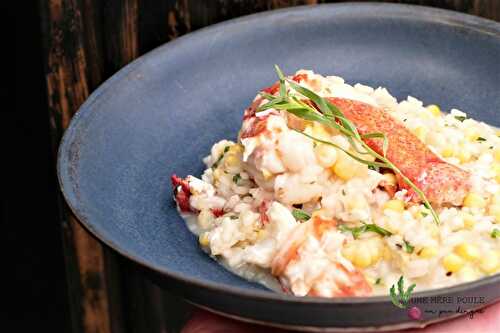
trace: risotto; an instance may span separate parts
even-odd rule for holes
[[[200,246],[212,257],[236,274],[280,292],[301,296],[337,297],[387,294],[390,286],[402,276],[419,290],[448,286],[471,281],[500,272],[500,133],[494,127],[467,117],[467,113],[454,109],[445,114],[435,105],[426,106],[413,96],[399,102],[384,88],[375,89],[361,84],[350,85],[338,76],[323,76],[301,69],[293,76],[281,78],[276,84],[261,91],[244,114],[237,142],[223,140],[215,143],[203,162],[208,166],[200,178],[172,176],[174,195],[179,211],[190,230],[198,236]]]

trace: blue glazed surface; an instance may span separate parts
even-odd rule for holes
[[[235,139],[243,112],[258,90],[276,81],[273,65],[278,63],[287,74],[304,67],[326,75],[336,74],[343,77],[350,83],[360,82],[374,87],[385,86],[399,99],[411,94],[427,103],[438,103],[443,109],[458,108],[481,120],[500,126],[500,29],[497,23],[451,12],[412,6],[351,4],[296,8],[251,16],[210,27],[167,44],[140,58],[119,72],[93,93],[74,118],[60,146],[58,167],[61,186],[67,201],[85,226],[107,244],[128,257],[152,269],[199,286],[264,297],[279,297],[259,286],[243,280],[223,269],[203,253],[177,213],[171,198],[170,175],[200,175],[203,169],[202,160],[213,143],[224,138]],[[383,296],[372,299],[388,301]]]

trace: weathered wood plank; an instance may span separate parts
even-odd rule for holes
[[[124,0],[120,1],[114,0],[112,1],[107,1],[103,3],[103,28],[101,32],[105,41],[104,47],[106,52],[105,65],[105,77],[109,77],[125,65],[137,57],[139,52],[138,43],[138,20],[139,8],[138,6],[139,0]]]
[[[90,93],[103,80],[103,56],[100,35],[100,8],[97,1],[85,0],[49,0],[40,2],[45,55],[45,71],[51,129],[53,142],[57,145],[64,131],[68,126],[71,118]],[[116,293],[112,293],[110,285],[117,285],[118,281],[112,281],[111,277],[117,279],[117,275],[110,274],[112,257],[108,257],[107,250],[83,228],[65,205],[62,205],[61,222],[70,301],[71,325],[74,332],[119,332],[112,327],[120,327],[120,316],[111,312],[110,303],[119,304]]]

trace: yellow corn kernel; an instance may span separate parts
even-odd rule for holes
[[[216,168],[213,172],[212,176],[213,176],[214,181],[218,181],[222,175],[224,173],[218,168]]]
[[[479,258],[480,254],[479,250],[473,245],[465,243],[463,243],[455,247],[455,252],[462,258],[466,260],[475,260]]]
[[[453,254],[449,254],[443,258],[442,262],[443,266],[447,272],[456,272],[460,270],[463,267],[464,263],[463,259],[457,255],[452,253]]]
[[[397,185],[397,181],[396,176],[392,173],[387,173],[383,174],[383,181],[389,185]]]
[[[359,268],[364,268],[368,267],[372,264],[371,255],[365,251],[357,251],[354,258],[353,264]]]
[[[405,203],[401,200],[395,199],[387,201],[383,206],[384,211],[386,209],[392,210],[398,212],[403,212],[405,208]]]
[[[315,122],[313,124],[312,130],[313,134],[315,137],[326,141],[326,140],[330,140],[331,136],[330,134],[325,128],[322,124]]]
[[[437,117],[441,116],[441,111],[439,107],[439,106],[432,104],[426,107],[433,115]]]
[[[206,232],[199,235],[199,244],[202,246],[208,246],[209,244],[209,240],[208,233]]]
[[[494,273],[498,268],[499,270],[500,262],[500,257],[498,253],[492,250],[490,250],[483,254],[484,255],[481,257],[479,266],[484,272],[489,273]]]
[[[318,144],[314,149],[316,157],[320,165],[326,168],[328,168],[334,165],[337,159],[337,152],[336,148],[333,147],[328,145],[322,144]]]
[[[500,147],[496,147],[494,151],[494,157],[496,161],[500,162]]]
[[[372,258],[371,250],[366,244],[355,241],[350,243],[342,249],[342,255],[347,259],[353,263],[356,267],[361,268],[365,268],[369,266],[373,263]]]
[[[368,172],[368,166],[357,162],[354,163],[355,169],[355,176],[358,177],[363,178],[367,176]]]
[[[347,245],[343,247],[341,251],[343,256],[350,261],[353,262],[354,260],[356,246],[352,243],[348,243]]]
[[[470,161],[471,157],[472,157],[470,152],[462,148],[456,153],[455,157],[459,159],[460,161],[460,163],[466,163]]]
[[[496,193],[492,196],[491,200],[492,204],[500,204],[500,193]]]
[[[354,177],[356,173],[356,167],[354,163],[354,160],[348,156],[344,153],[340,153],[342,154],[339,154],[338,158],[333,168],[334,173],[339,177],[344,180],[348,180]]]
[[[476,193],[472,192],[471,192],[466,195],[463,205],[466,207],[473,208],[484,208],[486,205],[486,200],[480,195]]]
[[[438,254],[438,249],[435,247],[431,246],[427,246],[422,249],[419,255],[421,257],[427,259],[434,257]]]
[[[500,164],[496,163],[492,165],[492,170],[494,174],[494,178],[496,182],[500,183]]]
[[[441,155],[445,158],[451,157],[455,155],[455,148],[451,145],[446,145],[441,151]]]
[[[209,229],[212,225],[215,219],[214,215],[210,209],[202,209],[199,214],[197,218],[198,225],[203,229]]]
[[[243,153],[244,149],[243,145],[239,144],[235,144],[230,147],[229,152],[230,153],[238,154]]]
[[[372,264],[377,262],[382,258],[383,254],[384,247],[385,247],[380,238],[372,238],[367,245],[369,252],[371,256],[371,260]]]
[[[236,156],[232,154],[230,154],[225,158],[224,163],[225,167],[227,167],[227,168],[239,166],[241,162],[239,158]]]
[[[428,132],[426,128],[422,126],[419,126],[415,128],[414,132],[417,137],[422,141],[425,142],[425,140],[427,136],[427,132]]]
[[[471,127],[469,127],[465,129],[465,136],[467,140],[472,142],[476,142],[479,136],[479,135],[476,129]]]
[[[474,226],[476,222],[476,219],[472,215],[467,213],[463,213],[462,216],[464,223],[464,227],[467,229],[473,229]]]
[[[388,261],[392,259],[392,253],[389,247],[385,246],[383,246],[382,251],[382,257],[383,259]]]
[[[304,133],[322,140],[329,140],[332,138],[331,137],[330,133],[326,130],[324,126],[318,123],[315,122],[311,125],[306,125],[304,129]]]
[[[477,279],[478,279],[479,276],[476,270],[473,268],[469,266],[464,266],[458,273],[459,277],[462,281],[467,282],[473,281]]]
[[[267,237],[268,236],[268,232],[264,229],[259,229],[257,232],[257,239],[261,240]]]
[[[265,181],[266,179],[266,181],[272,178],[273,174],[268,170],[266,169],[262,169],[262,174],[264,178]]]
[[[495,221],[495,223],[500,223],[500,204],[493,204],[489,206],[488,213],[489,215],[494,217]]]

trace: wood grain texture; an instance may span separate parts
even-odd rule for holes
[[[206,26],[240,16],[273,9],[309,4],[343,2],[321,0],[99,0],[39,0],[41,5],[42,29],[44,34],[45,64],[50,123],[55,152],[57,144],[77,109],[97,86],[130,61],[159,45]],[[72,332],[101,332],[105,333],[140,332],[177,332],[189,308],[177,298],[159,289],[125,260],[104,247],[87,233],[76,220],[61,200],[61,222],[70,301]],[[494,0],[390,0],[386,2],[424,5],[455,10],[500,21],[500,1]]]
[[[42,21],[46,64],[45,68],[50,121],[53,142],[58,142],[74,114],[90,93],[102,81],[103,64],[102,41],[98,32],[101,26],[98,19],[100,13],[97,9],[97,1],[53,0],[41,1]],[[117,285],[117,280],[111,283],[107,269],[112,266],[106,249],[83,229],[65,205],[61,205],[61,222],[70,301],[72,330],[76,332],[113,332],[112,326],[115,317],[110,310],[110,303],[119,304],[116,298],[111,297],[110,284]]]
[[[46,58],[46,75],[48,94],[48,102],[54,142],[61,133],[69,124],[70,119],[80,104],[85,100],[89,93],[87,82],[87,67],[84,52],[82,22],[80,9],[76,1],[51,1],[42,3],[42,13],[45,36]],[[105,280],[101,273],[104,268],[102,257],[102,249],[100,245],[92,242],[72,215],[65,213],[61,220],[63,235],[63,242],[69,289],[72,328],[73,332],[109,332],[108,298],[100,292]],[[90,283],[92,292],[88,292],[84,290]]]

